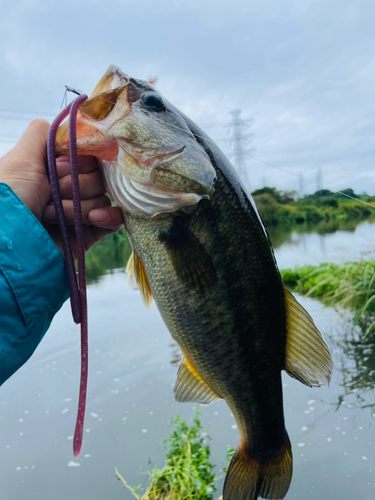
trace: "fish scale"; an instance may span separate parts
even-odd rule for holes
[[[251,204],[244,208],[232,190],[225,189],[228,179],[219,171],[214,194],[210,201],[203,200],[188,222],[188,228],[197,238],[211,257],[218,272],[218,281],[215,286],[202,292],[187,288],[179,281],[165,247],[159,240],[159,233],[168,230],[174,219],[165,217],[146,219],[125,214],[125,225],[132,247],[139,255],[145,268],[156,304],[171,334],[194,365],[199,367],[199,373],[212,389],[226,400],[237,420],[239,429],[252,437],[252,447],[265,452],[272,441],[272,449],[279,449],[284,443],[285,433],[282,406],[281,371],[284,359],[285,331],[284,295],[280,276],[274,265],[273,255],[262,228],[253,224],[257,217]],[[253,375],[261,371],[262,386],[258,381]],[[263,259],[259,263],[259,253]]]

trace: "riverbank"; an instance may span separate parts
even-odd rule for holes
[[[265,222],[266,226],[289,226],[301,224],[317,224],[322,221],[329,222],[333,222],[357,220],[362,220],[370,218],[375,218],[375,196],[359,195],[353,192],[351,188],[341,191],[352,198],[347,197],[342,194],[332,192],[328,190],[320,190],[313,194],[294,200],[295,192],[287,192],[279,191],[275,188],[267,187],[253,191],[252,195],[257,206]],[[373,205],[373,208],[367,204]]]
[[[319,300],[328,306],[335,306],[340,308],[349,309],[354,313],[354,323],[361,326],[365,336],[375,333],[375,260],[360,260],[356,262],[350,262],[341,264],[325,263],[316,266],[308,265],[291,269],[284,269],[281,273],[285,285],[293,291]]]

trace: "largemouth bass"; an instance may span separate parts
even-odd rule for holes
[[[97,155],[103,171],[108,191],[123,210],[126,231],[134,251],[127,267],[131,281],[137,284],[147,306],[154,299],[168,329],[181,348],[183,356],[174,391],[176,401],[206,404],[224,398],[236,420],[240,435],[240,443],[229,467],[224,487],[224,500],[282,499],[287,494],[292,475],[292,454],[290,441],[284,423],[281,371],[285,370],[293,377],[310,386],[329,385],[333,365],[327,347],[309,315],[283,285],[266,230],[256,207],[227,158],[202,130],[168,102],[146,82],[129,77],[116,67],[111,65],[88,100],[80,108],[77,123],[77,154]],[[67,124],[60,128],[57,139],[57,153],[68,154],[69,148]]]

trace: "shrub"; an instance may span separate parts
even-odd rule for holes
[[[213,466],[210,461],[210,447],[204,443],[207,436],[203,431],[200,419],[200,412],[197,407],[193,421],[193,425],[190,426],[178,416],[174,417],[171,421],[172,433],[164,442],[164,447],[166,451],[166,463],[161,469],[153,468],[149,475],[149,482],[145,493],[140,497],[137,493],[140,489],[130,487],[116,469],[116,476],[131,492],[136,499],[141,500],[194,500],[213,500],[213,494],[216,489],[214,482],[216,477],[213,471]]]

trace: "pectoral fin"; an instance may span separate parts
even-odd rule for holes
[[[144,268],[143,264],[138,255],[135,251],[133,251],[127,263],[126,270],[131,288],[137,291],[139,290],[146,307],[149,308],[152,302],[153,298],[151,289],[146,272]]]
[[[130,256],[126,266],[126,270],[125,270],[128,275],[128,279],[129,283],[130,286],[133,290],[138,292],[139,290],[138,284],[135,277],[134,260],[134,252],[132,252]]]
[[[309,386],[329,385],[331,377],[333,366],[332,360],[326,344],[307,311],[300,305],[292,294],[284,287],[285,295],[287,334],[285,364],[284,368],[287,373],[294,378]]]
[[[173,266],[179,279],[184,283],[200,292],[204,287],[209,287],[217,281],[216,271],[210,256],[200,242],[184,224],[176,220],[170,232],[160,234],[160,240],[165,244]]]
[[[181,402],[193,402],[201,404],[209,404],[218,399],[221,399],[204,381],[191,363],[183,357],[183,359],[178,372],[176,383],[174,389],[174,396],[176,401]]]

